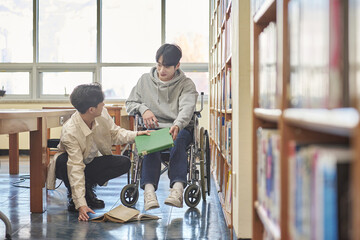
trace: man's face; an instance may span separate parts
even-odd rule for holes
[[[179,62],[176,66],[165,66],[161,63],[163,63],[163,56],[160,56],[157,64],[157,68],[158,76],[161,81],[168,81],[172,79],[173,78],[176,71],[179,68],[180,64]]]

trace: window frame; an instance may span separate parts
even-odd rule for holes
[[[42,79],[42,72],[73,72],[86,71],[93,72],[93,82],[102,83],[101,74],[102,67],[152,67],[156,65],[155,61],[150,63],[149,62],[119,63],[103,63],[101,54],[102,52],[102,38],[101,34],[102,18],[102,12],[101,8],[102,4],[102,0],[96,0],[97,16],[97,41],[96,45],[97,49],[96,59],[96,63],[55,63],[39,62],[39,0],[33,0],[33,63],[0,63],[0,71],[11,72],[29,72],[29,95],[6,95],[6,100],[15,101],[24,100],[36,102],[49,101],[49,100],[60,101],[68,100],[68,96],[64,94],[65,95],[42,94],[42,88],[43,84]],[[181,63],[181,69],[185,72],[208,72],[208,62],[204,63]],[[165,43],[165,32],[166,26],[165,19],[166,0],[161,0],[161,44]],[[111,102],[122,102],[126,99],[111,99]],[[205,98],[206,100],[208,93],[206,93]]]

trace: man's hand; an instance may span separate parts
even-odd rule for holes
[[[175,125],[171,127],[169,132],[172,136],[173,140],[175,141],[176,138],[179,132],[179,127],[176,125]]]
[[[87,213],[89,212],[95,214],[95,213],[92,209],[87,206],[81,206],[80,208],[79,206],[78,212],[79,210],[79,215],[78,220],[81,221],[88,221],[89,219],[89,217]]]
[[[147,129],[148,128],[154,128],[159,127],[158,120],[155,116],[150,110],[146,110],[143,114],[142,116],[144,123]]]
[[[151,135],[149,134],[155,130],[147,130],[145,131],[139,131],[137,132],[137,136],[144,135]]]

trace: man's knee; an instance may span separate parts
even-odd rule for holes
[[[131,166],[131,162],[129,158],[125,156],[124,157],[124,170],[125,168],[127,173],[128,172]]]
[[[131,167],[131,163],[130,159],[126,156],[115,156],[117,157],[116,166],[116,167],[119,171],[120,172],[124,173],[129,171],[130,167]]]

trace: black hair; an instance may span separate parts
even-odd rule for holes
[[[160,57],[163,56],[163,61],[161,64],[165,66],[176,66],[179,62],[182,56],[182,51],[180,47],[175,44],[164,44],[157,50],[156,57],[156,62],[158,62]]]
[[[101,85],[98,83],[93,83],[89,84],[86,84],[78,85],[73,91],[70,96],[70,100],[72,105],[82,114],[86,113],[87,110],[91,107],[97,107],[98,104],[104,101],[104,93],[103,93]]]

